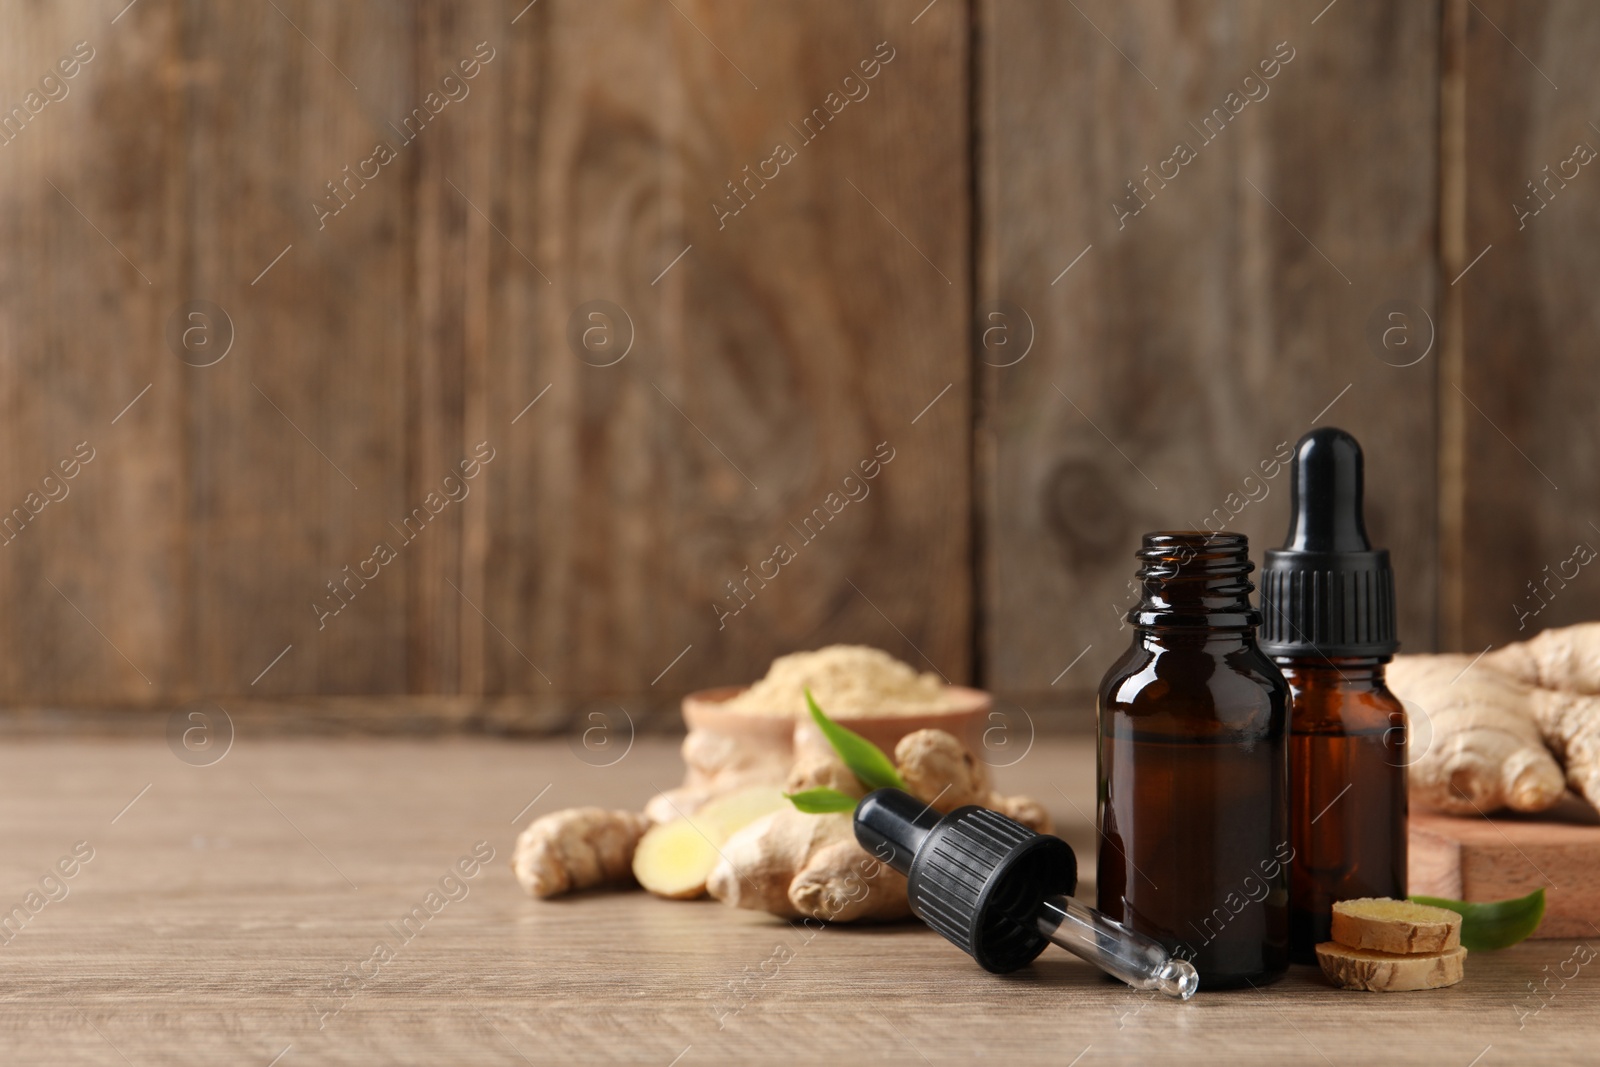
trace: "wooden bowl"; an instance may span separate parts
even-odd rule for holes
[[[803,718],[729,710],[723,705],[747,687],[724,687],[693,692],[682,700],[683,720],[690,730],[707,730],[737,739],[741,744],[787,754],[791,758],[805,752],[832,752],[809,717]],[[856,717],[839,716],[837,721],[877,745],[891,757],[898,741],[909,733],[928,728],[942,729],[956,736],[974,752],[981,752],[992,699],[988,693],[966,687],[948,686],[945,692],[955,706],[946,710],[904,714],[885,714]]]

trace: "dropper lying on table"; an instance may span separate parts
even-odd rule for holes
[[[1064,840],[1035,832],[998,813],[971,805],[943,815],[904,791],[886,787],[870,793],[855,809],[854,824],[857,841],[877,858],[909,877],[908,902],[916,915],[992,973],[1007,973],[1030,963],[1050,941],[1138,989],[1153,989],[1184,1001],[1193,996],[1199,982],[1193,965],[1172,955],[1158,941],[1128,929],[1072,898],[1076,885],[1076,856]]]

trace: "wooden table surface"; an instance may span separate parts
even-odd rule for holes
[[[565,741],[240,740],[217,764],[197,768],[178,761],[163,741],[11,742],[0,755],[1,908],[30,916],[18,931],[0,930],[5,979],[0,1008],[0,1062],[153,1064],[530,1063],[964,1063],[984,1056],[1004,1063],[1434,1064],[1455,1065],[1594,1063],[1600,1046],[1600,967],[1581,965],[1574,941],[1544,941],[1471,958],[1463,985],[1433,993],[1381,995],[1335,991],[1303,967],[1269,990],[1205,994],[1180,1005],[1112,983],[1056,950],[1016,976],[992,977],[920,924],[811,931],[713,902],[675,903],[628,891],[539,903],[523,896],[507,866],[516,830],[534,815],[585,802],[635,806],[681,773],[672,740],[641,738],[614,766],[592,767]],[[1084,739],[1041,740],[1000,782],[1045,800],[1083,860],[1092,860],[1092,752]],[[395,928],[483,841],[495,859],[433,900],[437,913],[407,940]],[[47,878],[76,849],[89,860]]]

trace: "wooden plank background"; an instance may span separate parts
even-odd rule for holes
[[[1571,2],[1546,4],[1478,3],[1465,12],[1463,60],[1466,91],[1464,126],[1466,181],[1464,259],[1482,257],[1461,281],[1464,360],[1458,389],[1445,398],[1461,408],[1463,480],[1461,512],[1465,598],[1459,646],[1474,651],[1519,634],[1596,617],[1599,583],[1585,565],[1570,582],[1578,545],[1600,550],[1600,517],[1594,506],[1600,483],[1595,417],[1600,397],[1593,339],[1600,317],[1594,294],[1600,259],[1591,231],[1600,185],[1586,166],[1566,165],[1579,144],[1600,151],[1590,56],[1600,33],[1600,9]]]
[[[1133,551],[1146,530],[1222,525],[1246,532],[1258,552],[1285,537],[1288,476],[1276,463],[1314,423],[1335,423],[1357,434],[1369,453],[1368,523],[1395,554],[1405,642],[1414,649],[1433,645],[1436,545],[1433,360],[1400,370],[1377,359],[1362,338],[1372,308],[1399,297],[1432,311],[1435,299],[1437,10],[1430,6],[1347,1],[1317,20],[1318,6],[1277,4],[1059,5],[1044,1],[987,5],[979,54],[983,147],[980,300],[1025,308],[1038,333],[1033,353],[1015,366],[985,368],[979,437],[984,455],[986,625],[982,635],[989,681],[1003,691],[1044,693],[1080,653],[1067,685],[1089,690],[1129,641],[1122,617],[1132,605]],[[1169,182],[1160,171],[1180,141],[1196,154]],[[1202,125],[1216,107],[1231,121]]]
[[[1600,17],[1578,0],[1535,2],[890,0],[753,4],[692,0],[217,5],[5,2],[0,5],[0,104],[10,110],[82,40],[93,55],[0,151],[0,504],[29,518],[0,553],[0,694],[12,709],[168,707],[203,696],[259,709],[341,707],[354,718],[399,716],[389,697],[436,721],[549,725],[590,713],[648,717],[689,689],[753,678],[775,654],[841,640],[869,642],[953,681],[978,681],[1030,709],[1075,709],[1120,649],[1139,533],[1223,521],[1266,548],[1283,537],[1288,478],[1272,461],[1312,424],[1344,425],[1369,449],[1368,525],[1396,556],[1406,648],[1477,648],[1596,614],[1596,577],[1546,583],[1581,541],[1597,545],[1593,281],[1587,167],[1520,228],[1513,204],[1583,143],[1600,146],[1586,56],[1600,40]],[[184,358],[165,335],[201,299],[227,312]],[[80,445],[94,458],[44,482]],[[1180,141],[1194,157],[1160,177]],[[67,491],[33,516],[25,501]],[[379,141],[394,155],[369,176]]]

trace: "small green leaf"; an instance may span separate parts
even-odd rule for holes
[[[890,759],[878,747],[859,735],[829,719],[820,708],[807,687],[805,695],[811,715],[817,726],[846,766],[867,789],[891,787],[901,789],[907,788]]]
[[[1470,951],[1496,950],[1510,946],[1530,936],[1539,925],[1545,910],[1545,892],[1541,888],[1524,897],[1492,902],[1476,903],[1424,896],[1412,896],[1408,898],[1417,903],[1448,909],[1462,915],[1461,944]]]
[[[858,803],[858,799],[831,787],[819,787],[792,794],[784,794],[800,812],[815,814],[853,811]]]

